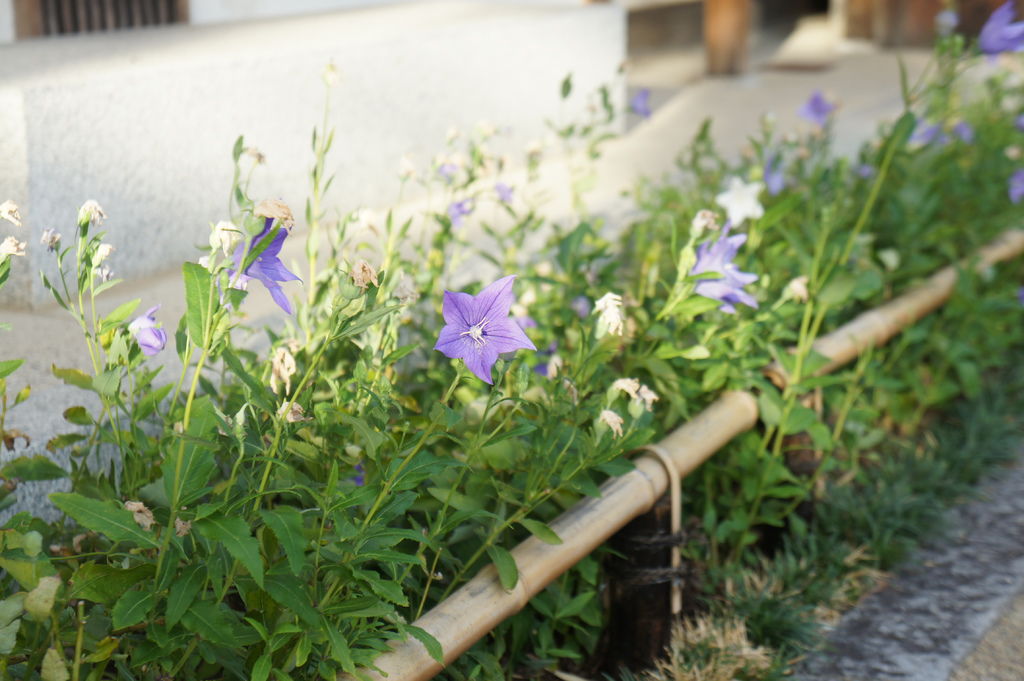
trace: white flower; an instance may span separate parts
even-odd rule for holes
[[[78,215],[78,224],[85,223],[91,225],[97,225],[107,218],[107,216],[101,206],[95,200],[89,199],[80,207]]]
[[[253,211],[254,216],[275,219],[279,220],[281,225],[287,230],[291,230],[294,224],[294,219],[291,211],[285,202],[275,199],[265,199],[256,205]]]
[[[652,411],[654,402],[660,399],[656,393],[645,385],[641,385],[638,391],[637,398],[640,401],[644,403],[644,406],[647,411]]]
[[[232,222],[222,220],[212,226],[209,241],[211,249],[220,249],[226,256],[236,247],[241,240],[242,236],[240,230]]]
[[[706,209],[702,209],[696,214],[691,223],[691,230],[694,236],[698,238],[706,229],[714,230],[718,230],[719,226],[717,216],[713,211]]]
[[[97,248],[95,254],[95,264],[99,264],[105,261],[112,253],[116,249],[111,244],[101,243]]]
[[[632,378],[620,378],[613,382],[611,389],[614,390],[619,390],[628,394],[631,398],[636,399],[641,386],[639,380]]]
[[[809,280],[807,275],[802,275],[791,280],[787,285],[785,291],[785,295],[794,299],[800,302],[806,302],[809,297],[809,292],[807,286]]]
[[[1010,160],[1016,161],[1020,159],[1022,155],[1022,151],[1020,146],[1015,145],[1010,145],[1005,148],[1004,151],[1005,156]]]
[[[339,79],[339,73],[337,68],[333,62],[331,62],[326,65],[322,75],[325,85],[330,88],[335,86]]]
[[[598,337],[602,336],[606,333],[621,336],[623,333],[622,299],[620,295],[609,292],[607,293],[595,303],[594,312],[599,315],[598,324]]]
[[[760,182],[744,183],[739,177],[731,177],[727,190],[716,197],[716,203],[726,209],[728,219],[734,228],[738,228],[742,222],[748,218],[757,220],[764,215],[764,209],[757,197],[765,186]]]
[[[40,241],[41,244],[47,247],[48,251],[52,252],[56,250],[62,237],[61,234],[50,228],[48,228],[42,233]]]
[[[278,347],[272,359],[270,386],[273,392],[277,393],[278,389],[278,382],[283,382],[285,387],[285,395],[290,391],[290,379],[297,371],[295,359],[286,347]]]
[[[353,283],[364,292],[371,282],[375,287],[379,286],[377,272],[369,263],[361,259],[356,264],[350,273]]]
[[[8,236],[0,244],[0,257],[5,256],[25,256],[26,243],[18,241],[14,236]]]
[[[617,413],[611,410],[605,409],[600,413],[598,421],[611,429],[615,437],[621,437],[623,434],[622,426],[625,421]]]
[[[17,227],[21,227],[22,224],[18,206],[12,200],[6,200],[2,203],[0,203],[0,219],[9,221]]]
[[[312,417],[308,417],[304,416],[304,410],[298,403],[292,402],[293,403],[285,402],[278,411],[279,415],[284,415],[287,422],[292,423],[309,421],[313,421]]]
[[[152,511],[145,506],[142,502],[136,501],[128,501],[124,503],[124,509],[133,513],[133,518],[138,525],[148,532],[150,530],[155,521]]]
[[[564,365],[563,359],[557,354],[553,354],[549,360],[546,367],[547,377],[549,378],[555,378]]]
[[[175,518],[175,534],[179,537],[184,537],[190,534],[192,522],[190,521],[186,521],[179,518]]]
[[[105,265],[103,265],[96,269],[96,274],[99,278],[101,282],[108,282],[113,278],[114,274],[112,270]]]

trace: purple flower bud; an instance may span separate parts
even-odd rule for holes
[[[460,201],[452,202],[449,206],[447,210],[448,215],[451,221],[454,226],[461,226],[463,223],[463,218],[472,213],[474,207],[472,199],[465,199]]]
[[[497,182],[495,186],[495,191],[497,194],[500,201],[507,204],[512,202],[513,198],[513,188],[503,182]]]
[[[129,324],[128,329],[134,336],[140,348],[146,356],[154,356],[164,349],[167,341],[166,331],[158,327],[154,316],[160,305],[151,308],[143,315],[138,317]]]
[[[1024,197],[1024,169],[1017,169],[1009,179],[1008,194],[1011,202],[1015,204],[1020,202]]]
[[[925,145],[935,144],[942,146],[948,143],[949,139],[946,134],[938,124],[929,124],[922,120],[918,124],[910,140]]]
[[[781,166],[781,158],[776,154],[771,154],[765,161],[763,170],[765,186],[770,196],[775,196],[782,192],[786,185],[785,176]]]
[[[645,118],[649,118],[652,114],[649,100],[651,92],[649,88],[641,88],[630,100],[629,104],[632,112]]]
[[[855,171],[859,177],[865,179],[869,179],[875,175],[875,169],[871,164],[863,163],[858,165]]]
[[[973,127],[965,121],[961,120],[954,125],[952,129],[953,134],[963,142],[967,144],[973,143],[975,138],[975,133]]]
[[[827,100],[820,90],[815,90],[809,99],[798,111],[799,116],[815,124],[820,128],[824,128],[828,122],[830,115],[836,108],[834,104]]]
[[[355,484],[357,486],[361,487],[365,485],[365,470],[362,463],[357,463],[354,468],[356,475],[350,478]]]
[[[590,299],[585,296],[578,296],[571,301],[570,306],[580,319],[588,317],[591,311],[592,307]]]

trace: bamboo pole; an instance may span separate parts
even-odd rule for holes
[[[603,483],[600,497],[584,499],[550,524],[564,543],[550,546],[532,536],[511,551],[520,573],[516,588],[509,593],[501,587],[494,566],[489,564],[461,588],[414,623],[439,640],[447,665],[505,619],[522,609],[531,598],[638,515],[649,511],[668,487],[668,476],[657,456],[645,455],[635,461],[635,470]],[[831,359],[818,373],[825,374],[848,362],[865,349],[883,344],[892,336],[942,304],[952,294],[957,278],[956,266],[941,269],[921,285],[875,309],[867,312],[813,343],[814,350]],[[683,478],[733,437],[752,428],[759,417],[756,399],[749,392],[727,392],[693,419],[647,449],[665,452],[673,461]],[[376,671],[362,670],[363,677],[375,681],[427,681],[443,669],[417,640],[411,638],[392,644],[392,650],[376,658]],[[977,253],[976,268],[981,269],[1024,253],[1024,230],[1008,230]],[[785,381],[785,375],[779,365],[771,365],[764,371]],[[351,675],[339,674],[339,681],[355,681]]]
[[[958,266],[947,266],[913,289],[881,306],[863,313],[834,331],[819,338],[812,345],[814,351],[830,360],[816,371],[816,375],[828,374],[857,357],[864,350],[882,345],[903,329],[942,305],[952,295],[958,275]],[[981,270],[1024,253],[1024,230],[1010,229],[976,253],[976,269]],[[777,361],[765,368],[765,373],[781,388],[789,381],[784,369]]]
[[[493,565],[489,565],[447,599],[414,622],[436,638],[443,648],[445,665],[451,662],[505,619],[522,609],[530,599],[552,581],[590,553],[630,520],[650,510],[667,489],[669,481],[664,466],[655,456],[646,455],[636,459],[634,471],[604,482],[600,497],[583,499],[552,523],[551,527],[563,541],[559,545],[549,545],[531,536],[511,551],[519,571],[519,581],[511,593],[502,588]],[[759,418],[756,400],[749,392],[727,392],[693,419],[670,434],[655,446],[671,457],[681,476],[685,476],[736,435],[752,428]],[[376,681],[426,681],[441,671],[444,667],[432,658],[420,642],[410,637],[393,645],[393,650],[378,657],[374,664],[380,671],[364,670],[366,678]],[[339,679],[351,681],[353,677],[342,674]]]

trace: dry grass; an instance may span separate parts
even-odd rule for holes
[[[756,678],[758,673],[767,671],[771,666],[771,656],[767,649],[752,645],[748,638],[744,623],[739,620],[715,620],[702,616],[684,621],[675,627],[666,658],[658,662],[654,670],[646,672],[642,678],[646,681],[732,681],[738,678]]]

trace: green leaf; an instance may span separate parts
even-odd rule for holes
[[[84,658],[84,661],[88,663],[95,663],[104,661],[110,658],[117,649],[120,641],[118,637],[108,637],[101,640],[96,646],[96,650]]]
[[[182,617],[181,621],[185,628],[198,634],[203,638],[211,642],[234,648],[238,644],[233,634],[233,628],[227,616],[218,605],[208,600],[194,602]]]
[[[331,658],[340,664],[345,671],[351,673],[355,673],[355,665],[351,655],[351,651],[347,641],[342,634],[332,627],[328,621],[324,620],[323,627],[327,634],[330,642],[331,654]]]
[[[19,592],[0,602],[0,627],[5,627],[21,615],[24,609],[23,605],[27,594],[23,592]]]
[[[83,563],[72,576],[69,597],[107,604],[114,603],[135,584],[153,575],[155,571],[154,565],[141,565],[128,569],[121,569],[109,565],[94,563]]]
[[[9,462],[0,469],[0,478],[8,479],[17,478],[24,481],[33,481],[52,480],[67,477],[67,472],[48,458],[42,455],[36,455],[31,457],[25,456],[19,457]]]
[[[840,305],[849,299],[854,290],[857,280],[852,276],[846,273],[840,273],[833,276],[823,288],[818,297],[820,303],[830,306],[835,306]]]
[[[563,544],[562,540],[549,526],[542,522],[530,519],[523,519],[520,522],[530,533],[545,543],[553,545]]]
[[[500,582],[505,590],[510,591],[515,588],[518,581],[518,570],[513,556],[505,549],[499,546],[494,545],[487,548],[487,552],[497,569]]]
[[[272,510],[260,509],[260,514],[264,522],[273,532],[284,549],[291,570],[294,575],[299,575],[304,565],[306,547],[309,543],[304,534],[304,525],[302,515],[297,509],[287,506],[280,506]]]
[[[266,681],[269,677],[272,667],[272,659],[269,653],[263,653],[253,665],[250,675],[250,681]]]
[[[175,580],[170,589],[167,600],[165,618],[166,624],[169,629],[179,622],[184,614],[189,608],[202,587],[206,574],[206,569],[201,563],[187,567],[179,578]]]
[[[144,620],[154,601],[154,596],[152,592],[138,590],[140,591],[128,591],[116,602],[111,611],[113,629],[121,629],[134,625]]]
[[[425,630],[415,625],[407,625],[404,629],[410,635],[422,643],[430,656],[440,664],[444,663],[442,646],[438,640]]]
[[[572,80],[572,75],[570,72],[562,81],[560,87],[560,95],[563,100],[567,98],[571,93],[573,85]]]
[[[84,527],[102,534],[115,542],[125,541],[134,543],[141,547],[156,548],[160,545],[151,533],[146,532],[134,521],[132,513],[118,506],[113,502],[103,502],[74,493],[52,493],[48,497],[58,508]]]
[[[40,673],[41,681],[66,681],[70,678],[65,661],[60,651],[52,647],[47,649],[42,662]]]
[[[66,433],[50,439],[45,446],[47,450],[54,453],[59,450],[86,439],[86,435],[79,433]]]
[[[263,588],[264,582],[263,564],[259,550],[259,543],[251,534],[249,526],[243,518],[236,516],[226,517],[221,515],[217,515],[193,522],[193,528],[209,540],[221,543],[235,559],[242,563],[259,586]]]
[[[92,377],[78,369],[64,369],[56,367],[56,365],[51,365],[51,370],[54,376],[61,380],[67,385],[71,385],[90,392],[94,391],[93,381]]]
[[[782,427],[782,434],[789,435],[804,432],[813,424],[819,421],[815,411],[807,407],[800,405],[796,405],[790,413]]]
[[[309,625],[316,627],[320,625],[320,615],[314,607],[302,581],[292,575],[272,572],[267,575],[264,584],[264,589],[276,602],[289,609]]]
[[[106,397],[115,397],[119,390],[121,375],[120,369],[109,369],[95,376],[92,380],[92,385],[95,391],[99,394]]]
[[[9,655],[15,648],[17,638],[17,634],[20,628],[21,620],[17,619],[3,626],[0,626],[0,655]]]
[[[183,275],[187,308],[185,317],[188,331],[193,343],[198,347],[207,347],[207,334],[212,314],[212,305],[214,299],[210,272],[196,263],[186,262],[183,266]]]
[[[119,306],[109,314],[104,317],[101,324],[101,331],[105,330],[111,326],[117,325],[127,319],[133,313],[140,303],[142,299],[138,298],[124,303]]]
[[[65,420],[73,424],[83,426],[91,426],[93,422],[91,417],[85,408],[81,406],[73,406],[64,411],[63,416]]]
[[[204,395],[193,402],[192,419],[186,433],[188,439],[184,445],[180,468],[177,461],[177,452],[165,458],[162,468],[166,494],[168,498],[178,506],[188,505],[202,497],[206,492],[206,486],[216,467],[216,462],[210,448],[203,440],[215,431],[217,424],[217,416],[208,396]]]
[[[5,378],[15,371],[23,364],[24,360],[22,359],[16,359],[12,360],[0,360],[0,378]]]
[[[781,398],[777,391],[772,388],[766,388],[758,395],[757,402],[761,419],[766,425],[771,426],[777,425],[781,422],[784,405]]]

